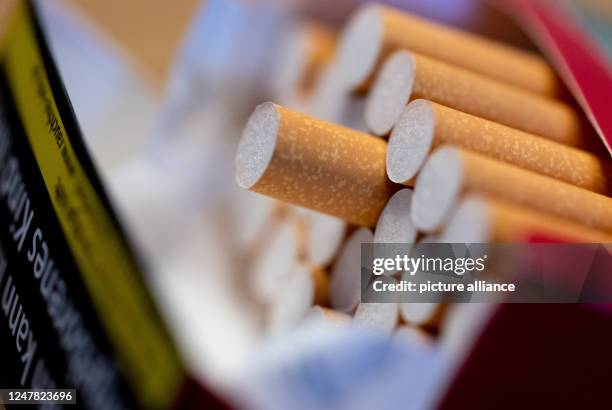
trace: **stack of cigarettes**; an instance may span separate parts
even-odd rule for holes
[[[268,322],[276,329],[290,326],[305,315],[316,315],[335,323],[353,323],[427,344],[440,334],[441,344],[454,350],[476,316],[484,314],[484,307],[450,306],[440,303],[360,303],[361,243],[411,243],[424,242],[460,243],[497,242],[518,243],[537,233],[571,242],[612,243],[612,210],[610,161],[591,151],[593,133],[576,108],[562,100],[563,88],[553,70],[541,56],[383,6],[369,4],[359,9],[339,35],[304,24],[283,68],[285,84],[277,99],[283,104],[268,102],[257,106],[244,129],[236,157],[237,185],[285,204],[286,211],[272,218],[272,205],[266,224],[275,224],[273,239],[253,238],[260,248],[251,255],[254,267],[249,276],[255,296],[269,309]]]

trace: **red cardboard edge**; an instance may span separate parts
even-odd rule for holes
[[[606,56],[570,15],[552,2],[545,0],[489,0],[495,5],[513,17],[552,62],[558,73],[581,107],[607,149],[612,157],[612,116],[609,99],[612,94],[612,69]]]

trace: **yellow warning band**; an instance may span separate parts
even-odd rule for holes
[[[75,152],[71,139],[81,137],[68,134],[58,108],[58,103],[50,84],[49,72],[44,59],[36,34],[35,22],[28,2],[22,0],[15,9],[3,42],[1,51],[7,79],[22,123],[64,235],[110,341],[115,351],[123,372],[140,404],[145,407],[168,407],[176,398],[184,373],[181,361],[143,283],[141,272],[119,229],[83,167],[82,162]]]

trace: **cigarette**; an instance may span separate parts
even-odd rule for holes
[[[290,208],[297,210],[291,219],[294,223],[296,228],[296,233],[298,248],[298,261],[301,263],[307,263],[308,261],[307,254],[308,228],[306,219],[301,215],[304,209],[304,208],[289,205]]]
[[[329,323],[335,325],[347,325],[352,322],[352,318],[348,314],[337,311],[317,305],[311,307],[306,316],[306,320],[311,320],[319,322],[324,322]]]
[[[380,215],[375,231],[374,240],[375,243],[410,244],[415,242],[417,235],[417,231],[412,222],[410,215],[413,194],[412,190],[407,188],[396,192],[390,199]],[[410,251],[409,247],[406,251]]]
[[[402,343],[422,347],[431,348],[433,344],[432,336],[419,327],[406,325],[400,325],[395,331],[393,336],[393,340]]]
[[[298,265],[283,279],[276,290],[270,307],[268,321],[268,330],[272,333],[278,333],[288,329],[296,325],[307,313],[312,306],[315,299],[315,288],[310,268]]]
[[[330,215],[360,226],[374,226],[389,197],[393,192],[393,185],[387,178],[385,169],[386,141],[354,130],[322,121],[271,103],[264,103],[256,108],[243,131],[236,158],[236,175],[239,186],[290,203]]]
[[[524,132],[425,100],[415,100],[406,107],[392,131],[387,150],[387,172],[390,179],[394,182],[400,183],[412,180],[421,168],[427,157],[434,147],[445,144],[450,144],[481,153],[493,158],[597,192],[607,192],[607,178],[610,174],[609,165],[604,164],[598,157],[582,150],[541,138],[535,135]]]
[[[486,77],[418,54],[402,50],[394,53],[383,65],[368,95],[365,110],[365,119],[370,130],[378,135],[384,135],[388,133],[399,118],[404,107],[413,99],[423,98],[483,118],[568,145],[581,145],[581,124],[576,112],[564,103]]]
[[[408,49],[519,87],[537,93],[553,96],[558,94],[559,82],[554,72],[544,59],[534,54],[463,31],[439,25],[391,8],[375,5],[368,5],[359,9],[349,22],[341,35],[338,54],[338,59],[345,75],[347,84],[356,89],[364,89],[382,60],[391,53],[399,49]]]
[[[534,235],[545,235],[577,243],[612,243],[612,235],[600,231],[595,229],[544,213],[485,197],[471,195],[462,200],[451,218],[442,235],[441,241],[445,243],[519,243],[524,242]]]
[[[267,245],[279,226],[285,218],[285,206],[279,202],[272,199],[266,196],[240,189],[238,189],[233,199],[231,208],[232,212],[235,234],[233,239],[243,255],[248,259],[255,257]]]
[[[341,250],[338,259],[335,264],[332,271],[330,287],[330,299],[331,307],[342,312],[349,313],[353,311],[360,301],[361,293],[361,243],[372,243],[374,238],[372,232],[366,228],[360,228],[354,232],[348,239]]]
[[[360,131],[367,132],[368,128],[365,122],[364,116],[365,108],[365,97],[354,95],[350,89],[346,87],[343,81],[342,74],[335,63],[330,63],[323,71],[318,78],[308,104],[309,108],[308,112],[317,118],[333,123],[342,125]]]
[[[451,146],[443,146],[434,151],[422,169],[415,185],[411,214],[413,222],[418,229],[425,232],[432,232],[441,227],[464,192],[479,193],[527,207],[603,231],[612,232],[612,198],[542,175],[475,153]]]
[[[412,244],[416,241],[417,231],[412,222],[410,214],[413,192],[411,189],[404,189],[397,192],[392,196],[383,210],[377,223],[374,236],[374,243],[401,244],[406,253],[410,253],[412,249]],[[384,271],[385,276],[392,276],[398,273],[393,271]]]
[[[314,285],[314,303],[318,305],[329,305],[330,280],[330,276],[328,272],[324,269],[314,265],[305,265],[308,267],[311,279]]]
[[[398,322],[399,316],[399,308],[398,304],[390,294],[385,294],[375,295],[372,283],[364,290],[370,293],[372,300],[376,300],[376,302],[362,302],[358,304],[353,318],[353,322],[356,326],[388,335],[391,335]],[[398,282],[394,277],[386,276],[375,279],[381,281],[387,284],[397,284]]]
[[[439,338],[439,349],[458,363],[471,351],[475,342],[494,312],[496,304],[488,303],[458,303],[452,305],[442,321]]]
[[[442,315],[443,307],[441,301],[434,301],[430,302],[405,302],[400,304],[400,316],[403,321],[409,324],[424,327],[432,327],[438,324]],[[439,242],[438,236],[428,235],[419,239],[418,244],[430,244]],[[402,275],[402,280],[407,281],[411,281],[415,278],[408,272],[404,272]],[[414,251],[414,253],[418,253],[418,246]],[[416,273],[416,275],[420,275],[420,273]]]
[[[420,244],[436,243],[440,242],[440,239],[438,234],[431,234],[427,235],[420,235],[418,242]]]
[[[332,261],[341,246],[347,231],[347,223],[341,219],[303,208],[300,208],[300,217],[303,218],[306,227],[305,242],[305,260],[314,265],[324,267],[328,266]]]
[[[399,304],[400,316],[404,322],[414,326],[418,326],[430,328],[437,326],[441,319],[444,305],[440,302],[404,302]],[[404,273],[402,276],[402,280],[409,281],[415,278],[408,273]]]
[[[316,80],[324,68],[331,61],[335,51],[336,37],[331,29],[321,24],[314,22],[307,22],[300,25],[289,33],[281,46],[274,77],[275,81],[277,98],[284,102],[293,101],[305,98],[312,92]]]
[[[383,303],[359,303],[352,321],[356,326],[387,335],[391,335],[397,324],[398,320],[398,304],[393,302],[387,302]]]
[[[436,318],[439,316],[437,314],[440,310],[442,304],[435,302],[405,302],[400,304],[400,313],[402,320],[409,324],[416,326],[428,327],[433,325],[437,322]]]
[[[336,64],[331,63],[324,68],[317,80],[312,94],[310,98],[310,109],[307,111],[315,117],[325,121],[343,125],[346,115],[346,107],[351,103],[350,91],[343,83]]]
[[[251,284],[255,297],[260,301],[266,303],[272,300],[278,288],[292,271],[298,258],[298,238],[295,224],[291,223],[286,223],[281,225],[270,242],[269,246],[255,259],[250,276]]]

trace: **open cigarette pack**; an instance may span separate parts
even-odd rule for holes
[[[238,0],[210,0],[189,9],[194,15],[181,46],[166,69],[156,68],[156,82],[169,70],[162,97],[123,73],[126,69],[86,39],[88,20],[78,13],[82,38],[62,13],[73,6],[26,0],[15,2],[0,41],[0,404],[13,405],[12,389],[75,390],[77,408],[376,409],[594,407],[611,402],[606,386],[612,362],[607,350],[612,340],[612,108],[612,8],[604,1],[491,0],[431,1],[245,2]],[[96,87],[78,77],[83,66],[97,77],[105,68],[109,86]],[[40,397],[33,402],[43,408],[54,404]]]

